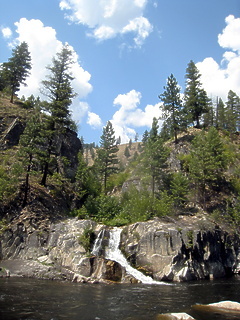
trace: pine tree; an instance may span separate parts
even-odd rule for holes
[[[142,143],[145,144],[146,144],[149,136],[149,133],[146,129],[145,132],[143,134],[142,139]]]
[[[26,78],[29,76],[31,68],[31,59],[30,54],[28,50],[28,44],[25,42],[23,42],[15,48],[12,52],[12,56],[7,63],[3,63],[2,68],[1,77],[3,82],[5,82],[5,86],[9,86],[11,91],[11,95],[10,102],[13,103],[13,98],[16,93],[16,92],[20,90],[20,85],[25,83]]]
[[[216,128],[220,129],[222,130],[226,128],[226,113],[225,106],[221,98],[217,98],[217,102],[216,119]]]
[[[166,164],[167,156],[168,153],[166,148],[164,146],[162,138],[158,134],[158,128],[159,130],[158,122],[156,118],[153,119],[152,127],[149,134],[149,137],[145,145],[143,155],[143,159],[144,169],[148,172],[151,177],[151,188],[153,197],[155,196],[156,186],[156,182],[160,188],[160,186],[163,182],[164,178],[164,168]]]
[[[118,152],[118,147],[116,143],[115,133],[111,123],[109,120],[104,128],[103,127],[103,132],[101,137],[100,138],[100,147],[97,151],[97,156],[96,165],[103,179],[104,194],[105,193],[107,192],[107,181],[110,175],[118,171],[118,167],[119,161],[118,161],[116,153]]]
[[[186,78],[185,101],[185,106],[184,106],[186,110],[185,112],[190,116],[189,121],[194,122],[196,122],[196,127],[200,129],[200,121],[201,115],[209,111],[208,104],[209,102],[206,91],[202,88],[202,85],[200,79],[201,75],[199,71],[193,61],[191,60],[188,65],[188,66],[186,70]]]
[[[127,145],[124,152],[124,156],[127,158],[131,157],[130,156],[130,154],[128,146]]]
[[[240,99],[237,95],[236,93],[231,90],[228,93],[228,95],[226,105],[226,128],[230,133],[234,133],[237,130],[239,130],[240,124]]]
[[[41,184],[45,186],[48,173],[50,159],[52,154],[54,150],[54,139],[59,138],[64,134],[67,128],[74,128],[74,123],[71,118],[71,113],[69,109],[73,99],[76,95],[71,85],[71,81],[75,78],[71,77],[70,68],[73,63],[72,56],[72,51],[68,45],[64,45],[58,54],[53,58],[52,62],[52,66],[46,67],[50,72],[46,80],[42,81],[43,88],[42,91],[48,98],[49,100],[45,105],[45,109],[50,115],[47,128],[48,133],[47,137],[48,143],[48,155],[45,162],[43,175]]]
[[[96,197],[98,194],[99,196],[100,188],[99,183],[97,179],[96,175],[93,170],[93,168],[88,166],[84,158],[83,152],[79,152],[78,157],[78,166],[76,174],[76,180],[75,184],[78,195],[82,203],[86,200],[89,195]]]
[[[204,128],[208,128],[215,125],[216,121],[216,111],[215,113],[216,109],[214,107],[213,102],[209,100],[208,111],[209,112],[204,113],[203,116],[203,126]]]
[[[218,187],[220,183],[223,170],[226,166],[226,158],[224,154],[224,148],[217,130],[215,127],[211,127],[207,134],[203,131],[193,139],[191,150],[190,157],[189,169],[190,175],[197,188],[200,201],[205,207],[206,195],[206,191]]]
[[[162,141],[167,141],[172,135],[171,128],[172,130],[171,126],[172,125],[168,123],[170,122],[169,119],[168,119],[164,121],[161,128],[160,135],[160,137],[164,140]]]
[[[178,208],[183,206],[183,205],[187,200],[187,196],[189,192],[189,182],[186,176],[185,176],[180,172],[178,172],[173,174],[173,177],[170,184],[170,188],[174,203],[177,209]]]
[[[158,134],[159,126],[158,121],[156,117],[154,117],[153,120],[151,129],[149,133],[149,139],[153,141],[154,141],[158,138]]]
[[[182,107],[180,95],[180,88],[178,85],[176,78],[171,73],[170,77],[168,77],[166,86],[164,86],[164,90],[163,94],[159,95],[159,100],[160,98],[164,105],[159,107],[162,108],[163,113],[163,117],[164,119],[168,119],[171,124],[172,130],[174,134],[175,143],[177,143],[177,134],[181,126],[181,111]]]
[[[43,119],[42,115],[39,110],[36,110],[33,115],[29,119],[27,123],[26,127],[23,133],[20,138],[19,144],[20,148],[18,152],[18,155],[21,160],[26,172],[24,191],[24,197],[22,206],[24,207],[27,202],[30,185],[29,180],[30,173],[35,166],[35,170],[43,158],[44,158],[45,154],[43,146],[45,141],[43,133]]]

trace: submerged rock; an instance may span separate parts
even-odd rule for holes
[[[221,301],[221,302],[209,304],[208,306],[211,307],[224,309],[229,310],[239,311],[240,313],[240,303],[231,301]]]
[[[166,314],[158,315],[156,319],[159,320],[195,320],[195,319],[186,313],[168,313]]]
[[[213,312],[218,312],[230,314],[234,313],[235,314],[239,314],[240,317],[240,303],[232,301],[221,301],[219,302],[206,305],[197,305],[193,306],[193,310],[194,309],[206,312],[215,313]]]

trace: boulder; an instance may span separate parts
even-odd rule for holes
[[[240,318],[240,303],[232,301],[221,301],[219,302],[206,305],[196,305],[192,307],[193,309],[207,313],[220,313],[229,314],[229,316],[233,314],[235,315],[238,314]]]
[[[159,320],[195,320],[195,319],[186,313],[168,313],[166,314],[158,315],[156,319]]]

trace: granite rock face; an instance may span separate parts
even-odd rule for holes
[[[90,220],[65,219],[67,220],[49,224],[49,228],[41,229],[32,227],[29,223],[18,223],[14,228],[10,228],[3,233],[0,238],[0,267],[9,270],[11,275],[32,277],[48,279],[65,279],[77,282],[98,282],[111,280],[114,281],[121,281],[123,272],[122,268],[115,262],[107,260],[102,257],[97,257],[90,254],[91,247],[89,247],[91,240],[89,236],[94,235],[93,230],[98,233],[98,229],[103,227]]]
[[[131,283],[136,281],[121,265],[104,257],[104,249],[108,244],[109,231],[107,227],[90,220],[69,219],[63,221],[51,222],[35,226],[30,220],[23,219],[14,225],[6,229],[0,236],[0,267],[9,270],[12,275],[21,275],[41,278],[60,279],[66,279],[78,282],[100,282],[113,281]],[[200,230],[193,218],[185,224],[184,221],[164,221],[157,219],[151,221],[132,224],[123,228],[121,236],[121,249],[132,266],[151,276],[158,281],[185,281],[223,277],[239,272],[239,246],[239,238],[232,236],[218,228]],[[104,236],[101,243],[102,247],[98,256],[91,253],[94,241],[104,228]]]
[[[166,223],[157,219],[149,222],[140,222],[124,228],[122,236],[122,249],[125,253],[130,263],[136,267],[144,270],[156,280],[171,281],[185,281],[225,277],[239,272],[240,244],[238,237],[232,236],[216,227],[208,230],[200,230],[192,219],[192,225],[181,223]]]

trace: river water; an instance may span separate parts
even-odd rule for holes
[[[240,319],[240,315],[222,316],[218,314],[206,314],[192,309],[191,306],[197,304],[206,304],[226,300],[230,300],[240,302],[240,276],[228,279],[222,280],[179,283],[173,285],[125,284],[113,284],[109,285],[97,284],[78,284],[66,282],[60,282],[19,278],[0,279],[0,320],[59,320],[63,319],[72,320],[153,320],[161,313],[174,312],[186,312],[192,315],[198,320],[219,320]]]

